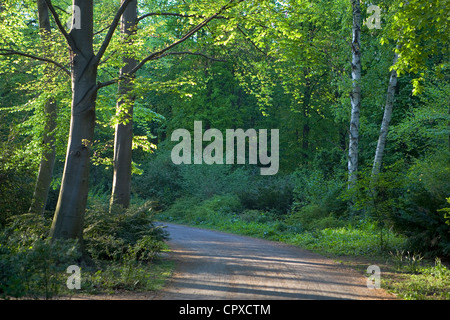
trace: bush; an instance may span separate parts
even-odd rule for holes
[[[274,213],[269,211],[251,210],[244,210],[239,216],[240,219],[245,222],[267,223],[268,223],[272,222],[276,220],[276,217]]]
[[[332,212],[336,214],[341,215],[345,213],[347,209],[347,203],[343,200],[342,196],[345,189],[345,184],[344,179],[340,179],[337,177],[330,179],[325,179],[324,174],[319,170],[310,170],[306,168],[302,168],[293,173],[293,182],[294,186],[293,191],[294,198],[293,209],[297,210],[302,207],[308,205],[316,205],[326,209],[328,212]]]
[[[288,225],[300,227],[303,230],[309,231],[312,230],[317,229],[334,228],[343,226],[345,222],[338,219],[333,213],[329,213],[326,209],[321,206],[310,204],[290,214],[285,220]]]
[[[66,271],[68,266],[73,265],[83,266],[82,289],[136,289],[140,287],[148,289],[155,279],[164,278],[149,265],[163,248],[167,233],[160,227],[154,225],[150,202],[140,206],[134,205],[125,210],[116,207],[110,213],[108,206],[98,201],[91,201],[92,203],[86,213],[83,246],[80,246],[76,240],[50,240],[47,236],[52,220],[35,214],[25,214],[12,217],[0,235],[0,296],[4,298],[15,297],[42,297],[49,298],[61,292],[69,293],[66,287],[67,275]],[[80,255],[83,247],[83,257]]]
[[[138,176],[133,177],[133,194],[134,194],[143,199],[151,199],[157,201],[164,208],[172,204],[181,194],[182,187],[180,183],[181,179],[180,172],[180,167],[176,165],[171,161],[170,152],[158,152],[155,154],[150,156],[148,162],[142,165],[143,174]]]
[[[47,299],[59,293],[64,287],[66,275],[65,271],[69,265],[77,264],[81,256],[77,240],[50,240],[44,236],[48,231],[52,220],[33,214],[23,214],[10,218],[8,225],[3,231],[0,241],[0,294],[3,298],[28,296],[29,297],[43,297]]]
[[[250,210],[270,211],[279,215],[285,214],[290,210],[293,199],[293,187],[291,182],[289,176],[276,177],[270,176],[265,176],[259,177],[253,177],[253,182],[247,185],[246,188],[237,194],[243,207]]]
[[[215,195],[233,194],[239,194],[252,187],[252,183],[251,183],[253,176],[250,169],[243,167],[234,167],[230,165],[211,165],[204,164],[200,165],[180,165],[181,175],[181,184],[183,188],[183,194],[197,197],[203,200],[211,197]]]
[[[169,209],[158,215],[158,217],[164,220],[188,223],[191,224],[206,224],[210,222],[226,221],[228,217],[238,214],[242,209],[241,205],[237,196],[233,194],[227,194],[225,195],[216,195],[208,199],[202,201],[201,199],[194,197],[188,197],[182,198],[175,202]]]
[[[151,202],[147,202],[141,206],[133,205],[126,209],[117,207],[110,212],[107,205],[100,203],[95,203],[87,210],[85,219],[84,242],[86,250],[92,258],[102,260],[113,260],[118,261],[128,254],[132,254],[132,256],[138,260],[152,260],[155,255],[159,252],[163,241],[167,236],[166,232],[160,227],[154,225]]]
[[[408,236],[411,247],[415,250],[428,253],[431,255],[441,255],[450,256],[450,225],[446,223],[446,218],[442,211],[447,206],[446,199],[448,197],[450,188],[450,155],[446,153],[429,156],[417,161],[409,169],[404,182],[403,208],[396,217],[396,227]]]

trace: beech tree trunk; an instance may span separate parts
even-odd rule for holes
[[[55,146],[55,138],[54,131],[56,127],[57,105],[54,99],[50,98],[45,104],[44,109],[44,114],[45,120],[42,144],[43,148],[35,187],[29,211],[31,213],[43,214],[47,203],[47,200],[52,178],[55,159],[56,155]],[[39,22],[39,26],[44,53],[44,57],[48,55],[47,44],[50,39],[51,28],[50,25],[48,7],[44,0],[37,0]],[[50,71],[54,68],[47,65],[46,70]],[[49,77],[48,72],[43,76]]]
[[[115,129],[114,155],[113,162],[114,168],[112,190],[110,205],[111,209],[115,205],[120,205],[125,208],[129,207],[130,202],[131,186],[132,156],[133,122],[133,110],[134,98],[129,95],[132,88],[132,78],[128,77],[119,82],[119,98],[117,104],[117,114],[120,120]],[[124,12],[121,19],[121,32],[124,37],[128,37],[135,32],[137,20],[137,0],[132,0]],[[131,58],[126,57],[122,60],[125,64],[120,71],[120,76],[124,76],[136,67],[137,61]]]
[[[355,184],[357,179],[358,161],[358,153],[360,117],[361,95],[360,81],[361,77],[361,56],[360,45],[361,23],[361,17],[360,0],[351,0],[353,18],[352,37],[352,61],[351,65],[352,79],[352,91],[350,95],[351,101],[351,116],[349,134],[348,169],[348,188],[352,188]]]
[[[79,8],[81,29],[72,28],[68,35],[71,41],[69,48],[71,62],[72,92],[71,119],[67,152],[59,197],[50,233],[51,238],[77,238],[82,239],[83,224],[88,192],[89,169],[90,155],[90,146],[94,138],[96,89],[97,63],[93,50],[93,0],[74,0],[73,4]]]
[[[376,177],[380,171],[382,160],[384,153],[389,126],[391,120],[394,101],[395,92],[397,85],[397,73],[394,68],[391,73],[390,80],[388,86],[384,114],[382,122],[378,141],[372,170],[372,178]],[[399,55],[395,54],[393,65],[397,62],[398,56]]]

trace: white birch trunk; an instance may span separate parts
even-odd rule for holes
[[[358,161],[359,128],[360,117],[361,95],[360,78],[361,80],[361,56],[360,45],[361,23],[361,17],[360,0],[351,0],[353,20],[352,35],[352,61],[351,65],[352,79],[352,91],[350,95],[351,101],[351,116],[349,134],[348,169],[348,189],[352,188],[355,184],[357,179]]]
[[[390,80],[388,86],[384,114],[382,122],[378,141],[372,170],[372,177],[376,177],[380,171],[386,143],[389,126],[391,120],[394,101],[395,92],[397,84],[397,73],[394,68],[391,73]],[[397,62],[398,56],[399,55],[395,54],[393,65]]]

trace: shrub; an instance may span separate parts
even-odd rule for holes
[[[151,199],[159,202],[160,205],[164,208],[170,205],[180,196],[182,187],[180,183],[181,179],[180,172],[180,167],[176,165],[171,161],[170,152],[157,152],[157,153],[148,157],[148,161],[142,165],[143,174],[133,177],[133,194],[134,194],[143,199]]]
[[[442,154],[430,155],[421,160],[417,160],[415,164],[410,167],[404,181],[403,209],[399,213],[396,218],[396,224],[398,229],[408,236],[411,247],[417,251],[426,252],[433,254],[450,256],[450,225],[446,223],[446,218],[442,211],[447,206],[446,199],[448,197],[450,188],[450,156],[447,152]]]
[[[252,183],[246,185],[246,188],[237,194],[243,207],[250,210],[270,211],[279,215],[285,214],[290,210],[293,199],[293,186],[289,177],[290,176],[279,176],[281,177],[266,176],[258,177],[260,176],[252,178]]]
[[[295,210],[307,205],[316,205],[326,209],[328,212],[332,212],[336,214],[341,215],[347,211],[347,204],[341,197],[345,188],[345,184],[344,180],[337,177],[330,179],[325,179],[324,174],[319,170],[310,170],[305,168],[295,171],[292,176],[294,185],[293,192],[294,199],[293,208]]]
[[[100,203],[93,204],[86,212],[86,220],[84,234],[84,244],[89,255],[95,259],[116,260],[122,259],[125,255],[135,251],[134,256],[139,259],[153,257],[158,252],[161,247],[160,243],[167,237],[166,232],[160,227],[154,225],[151,202],[147,202],[141,206],[133,205],[126,209],[117,206],[110,213],[107,205]]]
[[[27,296],[32,297],[43,297],[47,299],[57,294],[64,288],[66,275],[65,270],[69,265],[78,264],[80,256],[80,250],[76,240],[51,240],[43,236],[48,232],[51,220],[34,214],[23,214],[10,218],[8,226],[4,229],[0,241],[0,294],[3,298]]]
[[[302,230],[309,230],[340,227],[344,225],[344,222],[336,218],[334,214],[327,211],[327,209],[315,204],[312,204],[305,206],[294,212],[289,215],[286,219],[286,223],[292,226],[300,226]]]
[[[251,183],[253,176],[250,169],[243,167],[234,167],[230,165],[211,165],[204,164],[200,165],[180,165],[181,175],[181,184],[183,188],[183,194],[197,197],[201,199],[207,199],[215,195],[220,195],[234,193],[239,194],[249,188],[251,188]]]
[[[268,223],[276,220],[276,217],[274,213],[269,211],[251,210],[244,210],[239,216],[240,219],[245,222]]]

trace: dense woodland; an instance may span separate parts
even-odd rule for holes
[[[257,228],[263,237],[299,239],[298,245],[312,245],[330,233],[365,231],[375,233],[376,245],[369,247],[365,237],[354,251],[358,254],[407,250],[433,259],[450,257],[450,170],[449,1],[439,0],[381,0],[373,2],[354,0],[263,0],[257,1],[235,0],[124,0],[120,1],[64,0],[0,0],[0,249],[0,294],[18,296],[34,290],[32,276],[22,285],[16,276],[33,273],[23,266],[44,256],[56,265],[68,260],[103,261],[119,261],[124,255],[136,262],[150,262],[163,246],[164,232],[154,225],[154,212],[159,219],[201,225],[229,223],[246,229]],[[227,129],[279,129],[279,169],[276,175],[260,175],[262,164],[174,164],[170,154],[177,142],[170,139],[174,130],[182,128],[194,133],[194,121],[202,121],[203,129],[215,128],[224,133]],[[330,251],[343,240],[327,243]]]

